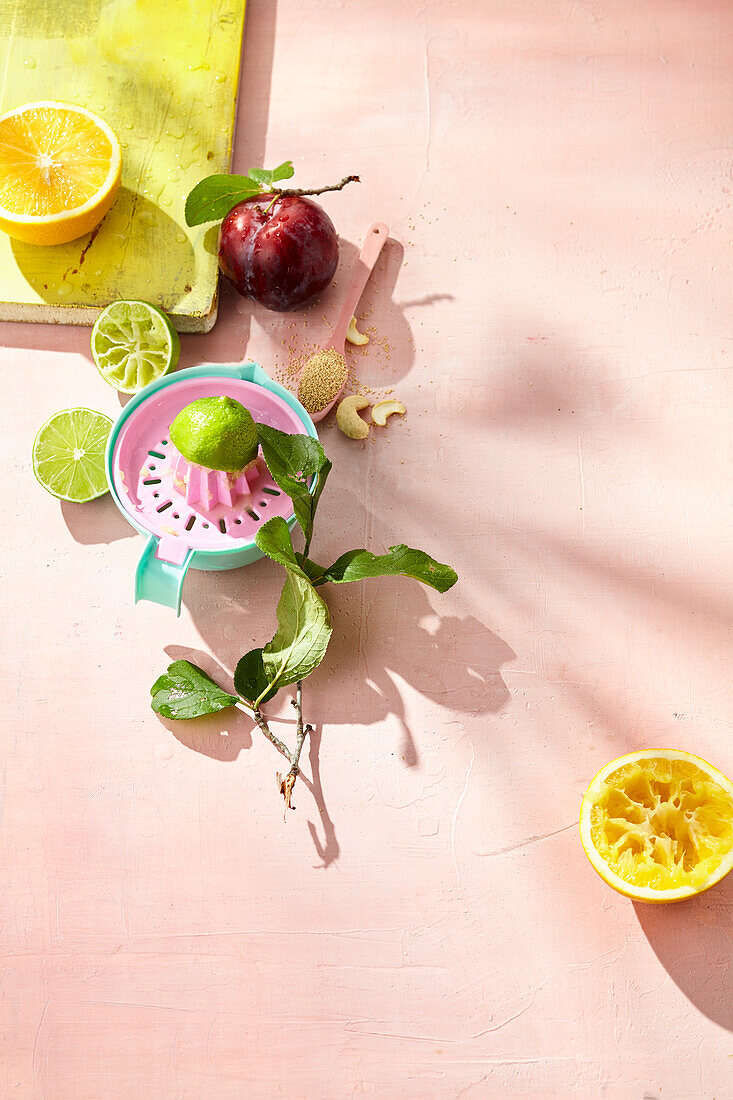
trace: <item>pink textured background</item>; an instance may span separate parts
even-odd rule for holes
[[[82,403],[114,413],[119,405],[90,362],[87,330],[5,325],[2,350],[3,692],[0,857],[2,948],[0,1096],[60,1100],[283,1098],[290,1100],[604,1097],[608,1100],[731,1097],[733,881],[677,909],[637,907],[609,892],[585,862],[575,829],[581,793],[596,769],[615,754],[661,743],[699,752],[731,774],[731,269],[733,9],[727,0],[524,0],[352,3],[250,0],[235,167],[294,159],[302,183],[361,173],[362,185],[325,199],[351,257],[369,221],[387,220],[393,236],[365,299],[392,352],[356,359],[364,382],[394,385],[410,415],[362,447],[326,425],[322,438],[335,464],[314,549],[325,559],[352,545],[405,539],[456,565],[462,580],[445,598],[403,580],[339,590],[331,601],[337,633],[326,664],[306,690],[306,716],[321,724],[316,753],[305,762],[316,793],[298,783],[295,812],[284,825],[274,777],[280,759],[243,716],[175,726],[150,713],[148,687],[170,658],[194,653],[212,671],[268,637],[280,574],[269,563],[232,573],[190,575],[182,620],[153,605],[131,606],[132,572],[142,545],[107,499],[81,508],[60,505],[37,488],[28,461],[36,427],[56,409]],[[182,365],[252,356],[273,367],[294,319],[263,314],[226,292],[213,334],[183,339]],[[308,317],[315,337],[338,302],[338,286]]]

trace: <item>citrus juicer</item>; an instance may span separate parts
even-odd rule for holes
[[[295,522],[291,500],[274,482],[261,455],[238,476],[210,470],[186,462],[170,441],[169,427],[181,409],[200,397],[229,396],[249,409],[255,421],[292,434],[317,435],[313,422],[295,396],[268,376],[258,363],[233,365],[209,365],[185,369],[166,376],[144,388],[124,407],[110,434],[106,451],[106,472],[111,494],[122,514],[147,540],[135,573],[135,600],[149,600],[180,611],[182,586],[188,569],[225,570],[247,565],[263,556],[253,539],[260,526],[274,516],[284,517],[291,529]]]

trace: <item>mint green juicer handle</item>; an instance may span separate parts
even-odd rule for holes
[[[146,600],[172,608],[180,617],[182,586],[194,552],[190,547],[175,545],[178,540],[172,539],[160,539],[150,535],[137,567],[135,577],[135,602]],[[157,556],[159,549],[165,554],[165,558]]]

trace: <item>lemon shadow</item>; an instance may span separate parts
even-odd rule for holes
[[[76,312],[78,323],[90,323],[100,308],[119,298],[144,298],[168,313],[175,314],[180,302],[192,290],[195,266],[193,246],[182,228],[158,206],[137,192],[121,186],[111,209],[99,225],[89,234],[67,244],[43,247],[13,240],[11,246],[15,262],[26,280],[40,298],[51,306],[63,308],[65,321],[73,323]],[[157,281],[151,273],[150,258],[163,256],[175,276],[162,292],[153,289]]]
[[[729,915],[733,901],[733,873],[719,884],[700,896],[670,905],[652,905],[640,902],[632,902],[640,926],[652,949],[672,980],[687,998],[700,1012],[726,1030],[733,1031],[733,972],[730,965],[731,945],[731,923]]]

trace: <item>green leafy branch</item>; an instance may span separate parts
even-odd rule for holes
[[[234,673],[235,696],[223,690],[197,666],[185,660],[175,661],[151,688],[153,710],[170,719],[187,720],[240,704],[248,710],[261,730],[290,763],[290,771],[277,779],[288,809],[291,805],[292,790],[299,773],[300,754],[311,727],[303,724],[302,683],[324,659],[332,632],[327,605],[317,589],[329,582],[338,584],[391,575],[411,577],[443,593],[457,583],[454,569],[437,561],[424,552],[401,544],[390,547],[387,554],[377,555],[365,549],[350,550],[326,568],[309,558],[316,510],[332,465],[318,441],[306,435],[291,435],[265,425],[257,425],[263,456],[275,483],[292,499],[294,515],[305,539],[302,553],[294,548],[288,523],[281,517],[273,517],[258,529],[254,540],[261,551],[284,568],[287,574],[277,607],[277,628],[274,636],[264,647],[252,649],[241,657]],[[291,750],[271,731],[261,709],[280,689],[296,683],[294,703],[297,716],[295,749]]]
[[[293,162],[289,160],[272,170],[257,168],[250,169],[247,175],[227,174],[215,174],[205,178],[195,185],[187,197],[185,207],[185,223],[191,227],[223,219],[230,210],[240,202],[262,195],[273,196],[270,205],[279,197],[284,195],[301,196],[318,195],[327,192],[340,190],[350,182],[359,182],[359,177],[352,175],[345,177],[337,184],[316,189],[284,188],[274,186],[281,181],[290,179],[294,174]]]

